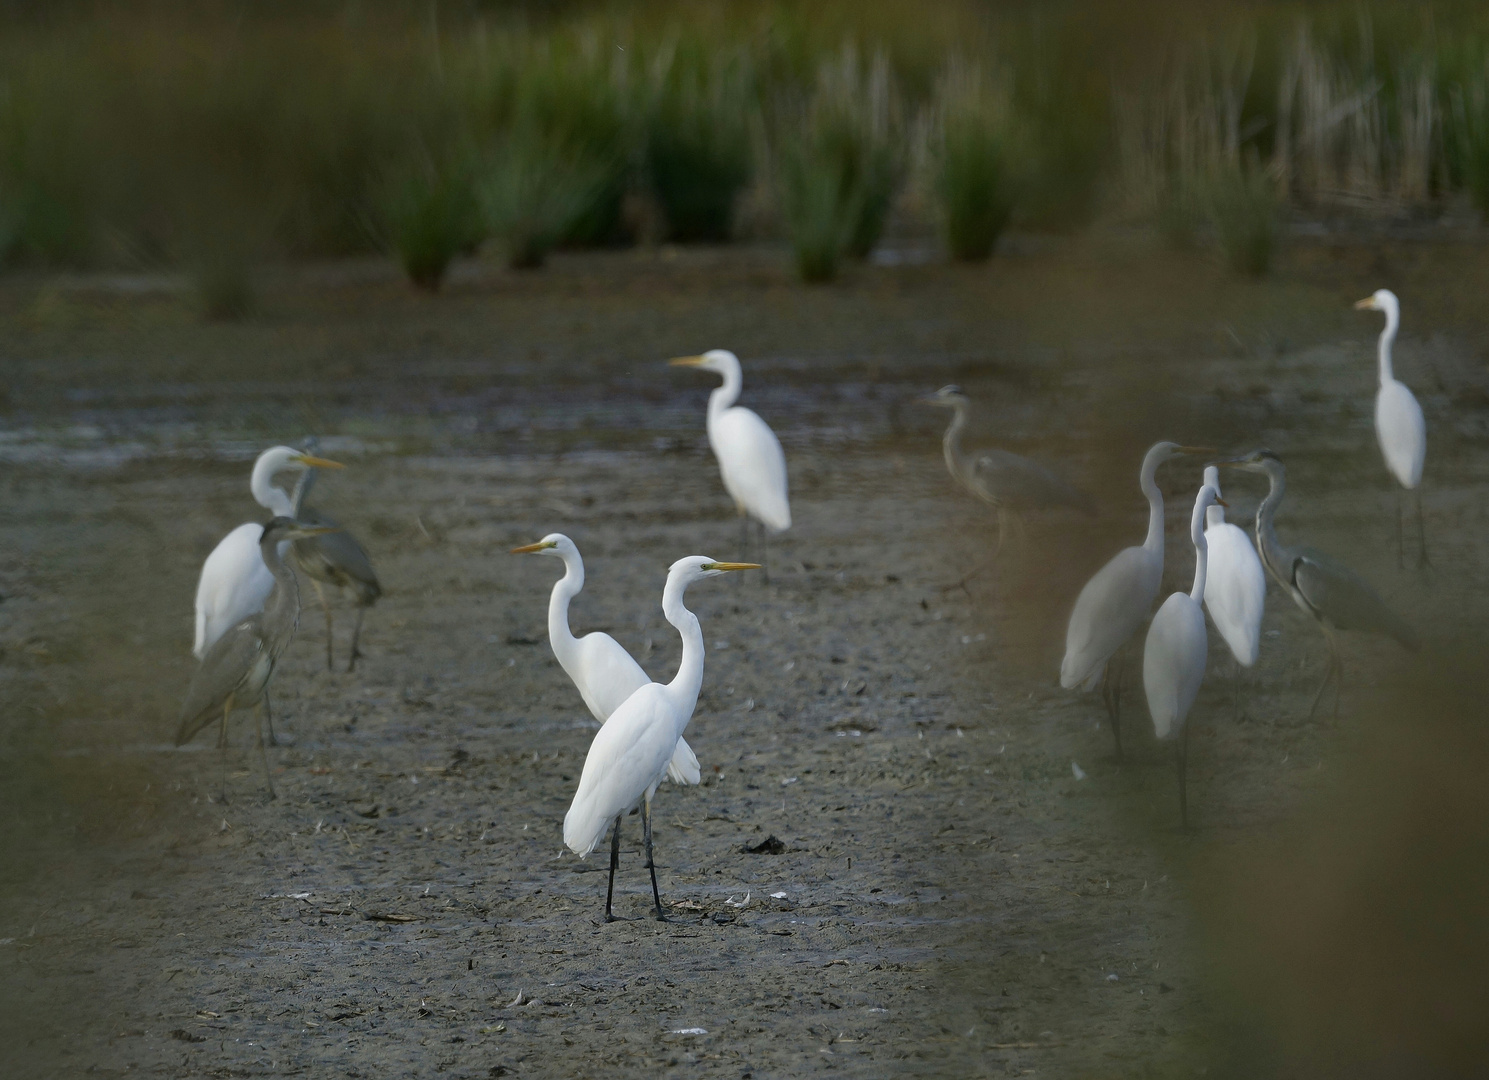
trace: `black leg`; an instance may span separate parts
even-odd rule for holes
[[[1400,488],[1397,488],[1397,506],[1398,512],[1397,517],[1398,569],[1404,569],[1404,555],[1403,522],[1404,515],[1403,496]]]
[[[1242,718],[1241,701],[1241,682],[1243,669],[1239,661],[1233,656],[1233,714],[1236,722],[1240,722]]]
[[[1424,519],[1420,489],[1416,489],[1414,493],[1416,507],[1417,527],[1419,543],[1419,550],[1418,569],[1431,566],[1426,545]]]
[[[650,872],[654,896],[655,916],[658,921],[668,921],[661,905],[654,864],[652,838],[652,818],[650,810],[650,794],[643,801],[642,810],[646,856],[646,866]]]
[[[359,648],[360,631],[366,607],[358,605],[351,645],[351,649],[347,671],[350,673],[354,670],[356,662],[362,655]]]
[[[312,577],[311,582],[325,617],[326,625],[326,648],[327,670],[333,671],[333,631],[332,614],[320,582]]]
[[[1315,694],[1310,707],[1309,718],[1313,718],[1322,699],[1331,681],[1337,678],[1341,667],[1333,635],[1326,630],[1326,639],[1329,646],[1330,654],[1324,678]],[[1339,692],[1336,688],[1336,694],[1334,702],[1334,716],[1337,721],[1339,702]]]
[[[750,527],[751,521],[749,517],[741,511],[741,550],[740,561],[749,561],[748,556],[750,537]]]
[[[270,695],[268,686],[265,686],[263,696],[263,705],[268,727],[269,739],[269,745],[275,747],[279,746],[274,729],[272,719],[272,709]]]
[[[612,911],[614,879],[618,865],[620,833],[622,820],[624,815],[618,815],[615,820],[612,833],[611,858],[609,872],[609,881],[605,913],[605,922],[615,921]]]
[[[223,805],[227,804],[226,771],[227,743],[226,731],[228,715],[232,707],[233,699],[231,694],[224,705],[223,711],[220,722],[219,733],[220,767],[221,775],[221,793],[220,800]]]
[[[1121,739],[1120,700],[1122,674],[1122,656],[1121,651],[1109,660],[1102,677],[1102,693],[1115,746],[1115,758],[1120,763],[1123,759]]]
[[[761,557],[762,573],[762,586],[769,586],[769,531],[762,522],[760,528],[762,559]]]
[[[277,799],[277,793],[272,782],[272,775],[265,748],[263,733],[263,713],[261,704],[260,708],[256,708],[255,712],[257,721],[257,744],[264,771],[270,800]]]
[[[1181,815],[1181,828],[1187,831],[1187,749],[1188,725],[1186,721],[1176,742],[1176,763],[1179,792],[1179,799]]]

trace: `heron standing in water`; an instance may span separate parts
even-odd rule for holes
[[[175,744],[180,747],[215,720],[219,722],[219,744],[223,751],[223,799],[226,803],[226,728],[228,715],[236,709],[255,707],[260,720],[257,741],[271,799],[276,797],[264,747],[262,718],[267,689],[279,657],[289,645],[297,625],[300,603],[294,573],[281,559],[279,544],[330,533],[329,527],[309,527],[281,515],[262,527],[259,543],[260,554],[275,583],[263,608],[224,631],[207,651],[194,674],[181,713]]]
[[[358,646],[364,613],[381,595],[380,583],[367,554],[355,538],[331,517],[303,504],[315,481],[316,470],[314,466],[306,468],[297,482],[292,498],[292,516],[304,525],[324,527],[325,531],[295,542],[292,549],[295,564],[309,577],[325,617],[327,671],[333,670],[333,616],[321,583],[341,589],[348,588],[352,591],[357,610],[347,670],[352,671],[360,654]],[[313,437],[305,440],[306,452],[314,451],[317,444]]]
[[[1283,546],[1275,533],[1274,518],[1286,491],[1285,465],[1276,454],[1263,448],[1238,458],[1216,464],[1267,476],[1270,488],[1256,515],[1257,549],[1268,572],[1323,630],[1331,653],[1327,670],[1308,712],[1312,718],[1331,680],[1335,681],[1334,716],[1338,714],[1343,669],[1334,632],[1347,629],[1389,636],[1411,652],[1421,647],[1415,629],[1387,606],[1372,586],[1353,570],[1315,548]]]

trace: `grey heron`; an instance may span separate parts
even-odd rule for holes
[[[253,706],[262,720],[262,708],[275,665],[294,635],[300,607],[298,590],[293,572],[280,558],[279,544],[330,532],[328,527],[309,527],[281,515],[262,527],[259,545],[260,554],[275,583],[263,608],[225,630],[207,651],[194,674],[181,713],[174,744],[181,746],[214,721],[220,722],[219,741],[225,755],[227,718],[234,710]],[[260,722],[257,741],[271,798],[275,795],[264,746],[262,726]],[[224,757],[223,802],[227,799]]]
[[[1355,571],[1315,548],[1283,546],[1275,531],[1274,518],[1286,492],[1286,473],[1282,460],[1268,449],[1257,449],[1243,456],[1216,464],[1267,476],[1270,488],[1256,514],[1256,545],[1267,571],[1321,628],[1329,645],[1330,657],[1325,677],[1314,697],[1309,714],[1312,718],[1331,679],[1335,681],[1334,713],[1337,717],[1343,668],[1335,635],[1336,631],[1358,631],[1389,636],[1411,652],[1420,648],[1419,637],[1411,625],[1389,608],[1372,586]]]

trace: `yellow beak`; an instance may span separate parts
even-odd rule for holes
[[[1214,500],[1214,504],[1219,506],[1229,508],[1229,505],[1224,499],[1217,496]]]
[[[683,367],[700,365],[703,361],[702,355],[689,356],[674,358],[668,361],[669,365]]]
[[[298,455],[291,459],[307,467],[338,469],[346,468],[344,464],[330,460],[308,455]]]
[[[714,571],[739,571],[760,568],[760,564],[733,562],[713,562],[702,565],[702,569]]]
[[[329,526],[321,526],[317,527],[307,527],[299,530],[301,537],[308,537],[322,535],[336,532],[341,530],[337,527]]]
[[[1377,303],[1373,297],[1369,297],[1356,302],[1353,306],[1355,310],[1377,310]]]
[[[552,541],[542,541],[518,547],[511,549],[510,553],[515,554],[534,553],[551,548],[556,547],[556,543]]]
[[[1192,455],[1205,455],[1217,452],[1216,448],[1195,446],[1179,446],[1176,452],[1178,453]]]

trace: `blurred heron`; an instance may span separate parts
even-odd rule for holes
[[[1267,570],[1289,594],[1298,606],[1319,624],[1328,642],[1330,657],[1325,677],[1313,699],[1309,714],[1312,718],[1331,680],[1335,681],[1334,713],[1337,717],[1342,680],[1342,665],[1334,632],[1347,629],[1389,636],[1413,653],[1420,647],[1416,631],[1402,618],[1389,608],[1368,582],[1350,568],[1314,548],[1283,546],[1275,533],[1274,518],[1286,491],[1285,467],[1277,454],[1263,448],[1217,464],[1267,476],[1270,488],[1256,515],[1256,545]]]
[[[296,541],[292,549],[295,564],[309,577],[326,620],[326,658],[328,671],[333,669],[333,616],[321,583],[340,588],[351,588],[357,611],[347,671],[352,671],[360,654],[358,645],[364,613],[381,595],[380,583],[365,551],[354,537],[331,517],[303,504],[315,482],[316,468],[310,467],[303,472],[298,480],[291,500],[293,517],[304,525],[324,527],[327,531]],[[315,450],[317,444],[315,438],[307,438],[304,444],[307,451]]]
[[[1119,761],[1122,755],[1120,717],[1121,661],[1114,679],[1108,670],[1108,663],[1147,619],[1161,583],[1164,555],[1164,508],[1162,494],[1155,481],[1156,470],[1175,456],[1212,452],[1209,448],[1185,446],[1166,441],[1154,444],[1146,453],[1140,471],[1140,486],[1149,503],[1149,526],[1144,544],[1122,549],[1085,584],[1077,599],[1068,624],[1066,650],[1061,669],[1061,686],[1067,689],[1078,687],[1088,691],[1101,685]]]
[[[961,443],[972,402],[957,385],[949,385],[921,400],[925,403],[954,410],[953,418],[943,437],[944,458],[951,477],[998,513],[998,539],[994,554],[1001,550],[1007,521],[1010,517],[1020,526],[1025,512],[1067,507],[1094,515],[1095,509],[1091,499],[1042,465],[1028,458],[1000,449],[969,451]]]
[[[261,528],[259,547],[261,556],[275,583],[263,608],[229,628],[210,646],[193,676],[182,711],[175,744],[181,746],[215,720],[219,722],[219,744],[224,753],[223,802],[226,798],[225,754],[227,717],[233,710],[254,706],[260,719],[257,740],[271,799],[275,795],[264,746],[262,719],[265,696],[277,662],[295,634],[300,606],[294,572],[284,563],[279,550],[279,544],[328,533],[328,527],[310,527],[280,515]]]
[[[1403,489],[1412,492],[1415,503],[1419,543],[1419,567],[1427,563],[1420,485],[1426,452],[1425,419],[1420,405],[1410,390],[1393,376],[1392,345],[1399,329],[1400,310],[1398,297],[1388,289],[1379,289],[1372,296],[1355,303],[1355,309],[1384,312],[1386,322],[1378,340],[1378,367],[1379,385],[1375,408],[1375,429],[1386,465]],[[1404,566],[1404,507],[1399,489],[1397,499],[1398,566]]]

